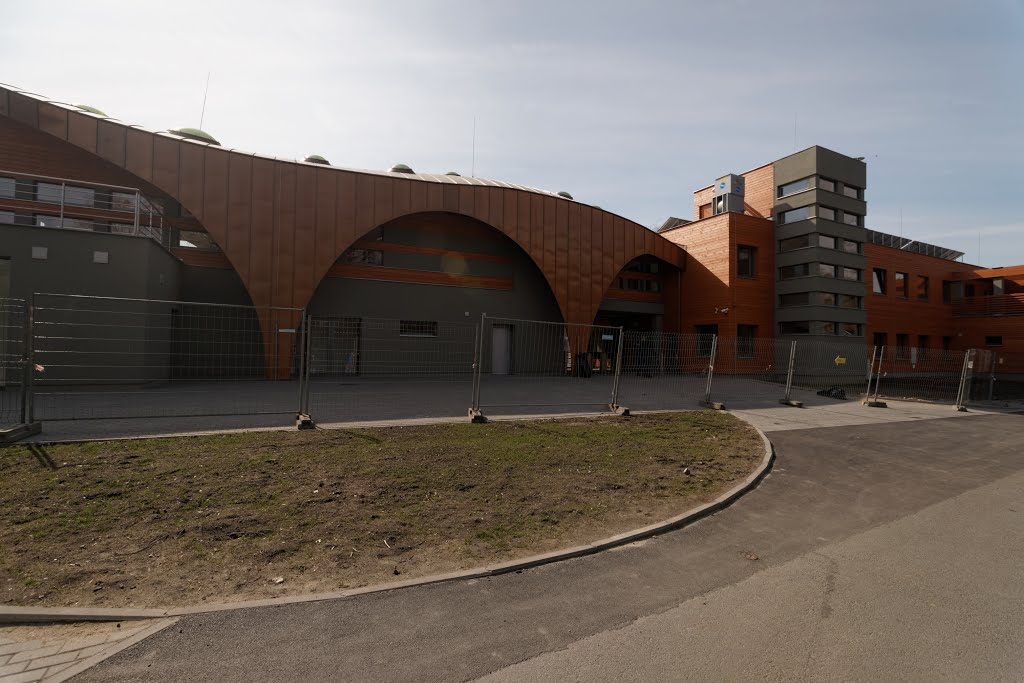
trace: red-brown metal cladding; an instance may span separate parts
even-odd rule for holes
[[[424,211],[452,213],[472,217],[498,229],[523,248],[544,275],[567,323],[591,323],[612,280],[630,260],[647,253],[679,268],[685,267],[685,251],[641,225],[607,212],[558,197],[511,187],[474,184],[469,179],[423,180],[398,174],[375,174],[269,158],[173,138],[58,106],[0,87],[0,122],[17,121],[66,142],[130,172],[143,187],[153,186],[172,197],[199,220],[238,273],[256,307],[282,306],[304,308],[336,259],[357,240],[376,227],[401,216]],[[279,367],[286,367],[292,350],[280,348]],[[264,334],[275,334],[270,321],[264,320]],[[294,327],[299,320],[280,322]]]

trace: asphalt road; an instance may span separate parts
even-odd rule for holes
[[[683,530],[599,555],[494,578],[432,586],[341,600],[193,616],[85,672],[73,681],[341,681],[470,680],[493,673],[495,680],[877,679],[968,678],[1021,680],[1024,645],[1021,551],[1024,547],[1024,420],[1018,415],[983,416],[779,432],[771,434],[778,456],[775,468],[759,487],[730,508]]]

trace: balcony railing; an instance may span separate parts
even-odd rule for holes
[[[175,230],[166,218],[160,201],[146,196],[137,188],[95,183],[78,179],[58,178],[0,170],[0,223],[60,229],[115,233],[152,239],[168,250],[174,248]]]
[[[952,301],[952,311],[954,317],[976,317],[1018,315],[1024,315],[1024,293],[1011,294],[977,297],[966,297]]]

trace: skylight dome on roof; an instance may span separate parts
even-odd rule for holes
[[[412,174],[415,172],[409,166],[405,164],[400,163],[392,166],[389,170],[394,173],[401,173]]]
[[[194,141],[203,142],[219,146],[220,144],[213,136],[197,128],[189,127],[184,127],[177,129],[172,129],[167,132],[169,132]]]
[[[323,156],[314,154],[309,156],[305,157],[304,162],[325,165],[330,165],[329,161],[324,158]]]
[[[565,191],[558,191],[557,195],[564,198],[572,200],[573,198],[571,194]]]
[[[74,106],[79,109],[96,115],[109,118],[107,114],[101,110],[92,106],[83,104],[75,104]]]

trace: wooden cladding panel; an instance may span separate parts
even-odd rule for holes
[[[355,175],[350,173],[338,174],[337,185],[338,199],[336,209],[335,244],[339,252],[363,236],[356,233],[356,188],[357,184]],[[412,193],[410,188],[410,207]]]
[[[153,181],[153,136],[146,132],[133,129],[128,129],[126,133],[126,147],[125,168],[133,174],[147,181]]]
[[[88,152],[96,153],[97,135],[97,120],[84,114],[69,114],[68,127],[68,142],[83,149]]]
[[[178,197],[181,203],[189,209],[198,220],[203,221],[203,201],[205,185],[204,173],[205,159],[205,147],[197,144],[189,143],[182,143],[179,151]],[[231,155],[231,162],[235,164],[244,163],[239,161],[244,155]]]
[[[177,192],[179,164],[179,144],[173,140],[162,136],[153,136],[153,183],[168,192],[172,196],[177,197]]]
[[[568,315],[570,320],[578,320],[580,316],[580,296],[571,296],[571,292],[578,291],[580,279],[581,237],[580,233],[581,225],[581,206],[577,203],[568,203],[567,208],[567,243],[565,248],[567,259],[566,284],[566,294],[569,308]]]
[[[98,156],[119,166],[124,167],[126,162],[126,135],[127,129],[122,126],[106,121],[99,121],[97,133],[97,152]]]
[[[330,268],[337,258],[337,252],[335,248],[334,228],[337,217],[337,184],[334,173],[328,169],[317,168],[316,192],[317,196],[316,205],[315,232],[315,268],[317,272],[323,272]],[[375,196],[380,196],[381,192],[380,188],[375,188]]]
[[[205,220],[211,224],[226,225],[228,214],[228,194],[229,154],[225,151],[214,148],[205,149],[204,167],[205,179],[202,214]],[[227,243],[220,244],[222,249],[227,249],[230,242],[229,238]]]
[[[250,217],[251,232],[250,255],[250,280],[253,284],[250,294],[253,300],[272,301],[274,285],[273,279],[275,250],[274,245],[274,191],[275,185],[274,162],[268,159],[253,158],[251,174],[251,203],[252,209]]]
[[[547,243],[553,243],[555,265],[556,299],[560,302],[568,302],[570,310],[565,311],[566,319],[574,318],[571,311],[573,307],[569,295],[569,284],[568,280],[570,255],[568,247],[569,235],[569,228],[568,201],[553,200],[555,212],[554,231],[553,239],[548,238]]]
[[[41,103],[38,110],[39,128],[40,130],[63,140],[67,140],[68,130],[68,114],[67,110],[51,104]]]
[[[295,199],[295,215],[292,233],[296,246],[294,266],[294,287],[297,292],[312,292],[315,288],[318,280],[315,275],[315,178],[315,168],[300,165],[297,169]],[[372,185],[368,184],[366,191],[369,195],[369,206],[366,210],[372,213]],[[301,305],[306,304],[307,298]]]
[[[475,260],[496,263],[511,263],[513,258],[506,256],[479,252],[461,251],[439,248],[360,239],[353,243],[350,248],[373,250],[377,250],[385,252],[391,252],[443,256],[456,256],[468,260]]]
[[[264,285],[261,281],[268,277],[270,273],[254,273],[250,270],[252,245],[254,237],[251,227],[253,190],[252,185],[252,169],[253,157],[246,155],[233,155],[229,155],[228,174],[228,210],[226,224],[227,244],[224,248],[243,281],[249,283],[250,294],[256,302],[254,291],[263,289]],[[183,150],[182,164],[183,176],[191,163],[190,154],[186,155],[184,150],[195,145],[187,145]]]
[[[10,103],[10,115],[14,120],[24,124],[33,128],[37,128],[39,121],[38,111],[39,107],[39,101],[16,93],[12,93]]]
[[[275,251],[277,264],[275,272],[275,284],[272,295],[272,304],[281,307],[294,305],[291,295],[295,287],[294,271],[298,252],[294,233],[296,222],[296,184],[297,166],[290,164],[276,164],[275,169],[275,196],[274,227]],[[339,180],[347,176],[339,176]]]

